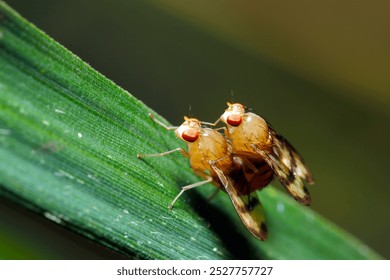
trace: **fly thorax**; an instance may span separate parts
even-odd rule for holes
[[[243,124],[243,133],[246,137],[247,141],[258,146],[263,147],[267,145],[269,133],[268,126],[265,120],[261,117],[255,114],[251,113],[246,113],[244,117]]]

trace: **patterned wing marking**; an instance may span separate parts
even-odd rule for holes
[[[239,216],[243,223],[252,234],[257,238],[264,241],[267,237],[267,228],[265,222],[265,217],[262,206],[258,198],[253,196],[245,195],[240,196],[234,186],[231,179],[224,174],[223,171],[213,164],[211,166],[218,176],[221,182],[229,196],[234,207]]]
[[[258,147],[254,147],[256,150],[270,166],[278,179],[290,194],[299,202],[304,205],[310,205],[311,201],[310,195],[304,183],[313,184],[314,182],[310,171],[304,162],[302,158],[287,140],[270,128],[269,129],[270,136],[272,143],[271,151],[264,151]]]

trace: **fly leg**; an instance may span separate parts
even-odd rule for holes
[[[171,209],[172,209],[174,204],[181,195],[186,191],[193,188],[206,184],[212,182],[212,177],[208,177],[206,180],[202,181],[192,184],[182,187],[181,191],[179,193],[173,200],[169,205],[168,208]]]
[[[222,120],[220,118],[213,123],[207,122],[203,122],[203,121],[200,123],[206,125],[211,126],[215,126]]]
[[[148,116],[156,123],[168,130],[173,130],[179,127],[176,126],[168,126],[163,123],[160,121],[156,119],[155,119],[153,114],[149,113],[149,115]]]
[[[158,157],[167,155],[177,151],[180,151],[184,156],[189,157],[189,156],[188,152],[183,149],[179,147],[173,150],[168,151],[160,153],[152,154],[137,154],[137,158],[150,157]]]

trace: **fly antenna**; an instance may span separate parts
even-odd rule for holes
[[[192,112],[191,114],[192,108],[191,104],[189,104],[188,115],[191,119],[192,116]]]
[[[234,103],[234,91],[235,90],[231,89],[230,94],[230,103]]]

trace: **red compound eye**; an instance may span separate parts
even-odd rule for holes
[[[182,139],[183,139],[188,142],[193,142],[197,140],[199,136],[199,131],[195,129],[191,128],[190,128],[186,130],[182,133]]]
[[[227,120],[226,120],[229,125],[233,126],[237,126],[241,124],[242,120],[242,116],[239,114],[232,114],[228,116]]]

